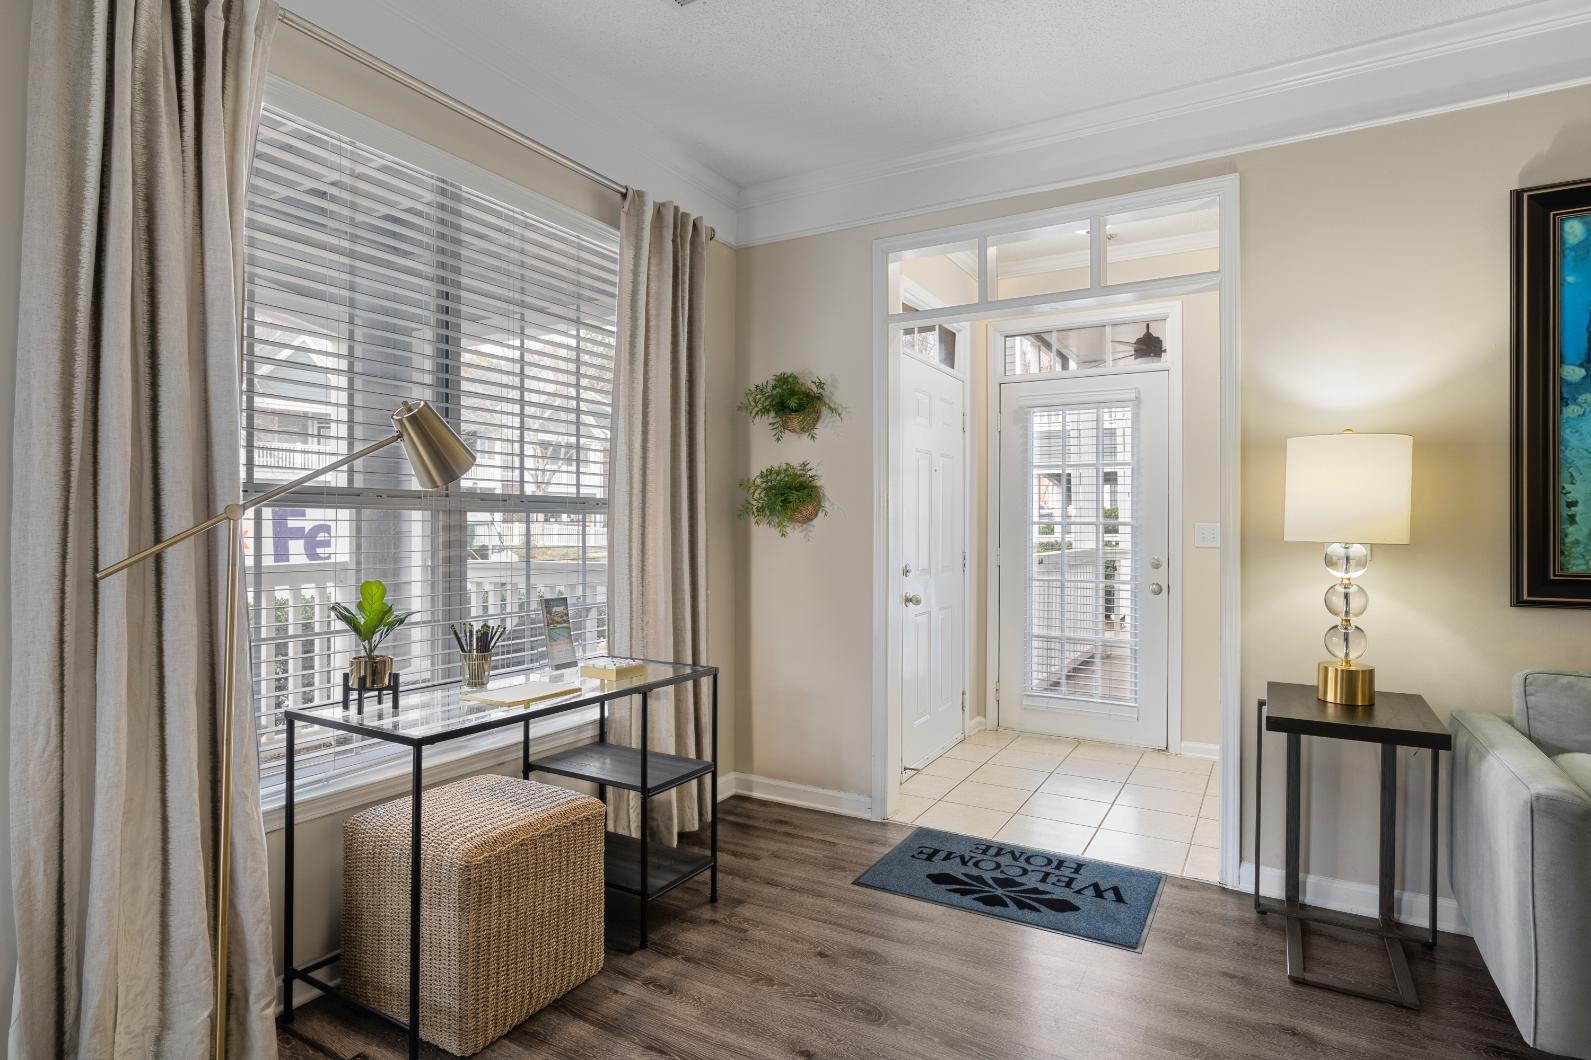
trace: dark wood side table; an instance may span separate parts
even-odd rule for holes
[[[1372,707],[1334,705],[1317,699],[1315,685],[1269,682],[1266,697],[1258,702],[1256,729],[1256,842],[1254,900],[1257,914],[1280,913],[1286,920],[1286,971],[1292,981],[1414,1009],[1421,1007],[1403,948],[1405,941],[1417,941],[1432,949],[1437,943],[1437,895],[1439,752],[1451,749],[1451,735],[1423,698],[1413,694],[1378,692]],[[1378,918],[1374,927],[1329,911],[1305,907],[1300,901],[1301,807],[1301,741],[1306,736],[1374,743],[1381,745]],[[1396,819],[1397,754],[1399,746],[1431,750],[1429,819],[1430,835],[1429,932],[1419,933],[1395,921]],[[1310,922],[1367,932],[1383,941],[1395,983],[1395,992],[1373,989],[1306,972],[1302,925]],[[1266,730],[1285,733],[1287,746],[1285,891],[1281,904],[1260,896],[1264,735]]]

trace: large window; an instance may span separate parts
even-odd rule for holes
[[[391,434],[390,413],[405,398],[424,398],[435,405],[479,455],[473,472],[445,491],[420,490],[396,445],[252,513],[245,529],[253,676],[264,787],[280,786],[284,709],[338,701],[353,641],[329,612],[332,601],[352,602],[362,579],[383,579],[396,608],[419,612],[387,642],[408,698],[457,680],[457,654],[448,624],[488,616],[511,627],[496,651],[496,668],[537,666],[546,660],[539,597],[568,596],[578,645],[585,652],[605,649],[607,480],[617,279],[617,234],[601,226],[563,224],[502,201],[267,105],[246,201],[242,474],[245,497],[261,492]],[[382,750],[318,729],[300,733],[298,771],[306,779],[367,765]]]

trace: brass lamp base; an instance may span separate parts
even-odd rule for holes
[[[1323,661],[1318,664],[1317,697],[1326,702],[1351,706],[1366,706],[1374,704],[1374,667]]]

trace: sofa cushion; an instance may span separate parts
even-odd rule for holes
[[[1589,795],[1591,795],[1591,753],[1577,752],[1560,755],[1553,759],[1554,763],[1574,782]]]
[[[1541,669],[1522,671],[1515,676],[1513,686],[1514,726],[1551,757],[1573,752],[1591,752],[1591,673]]]

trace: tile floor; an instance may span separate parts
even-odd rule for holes
[[[1211,882],[1218,880],[1219,778],[1212,759],[998,730],[982,730],[949,749],[904,782],[894,820],[1098,858]]]

